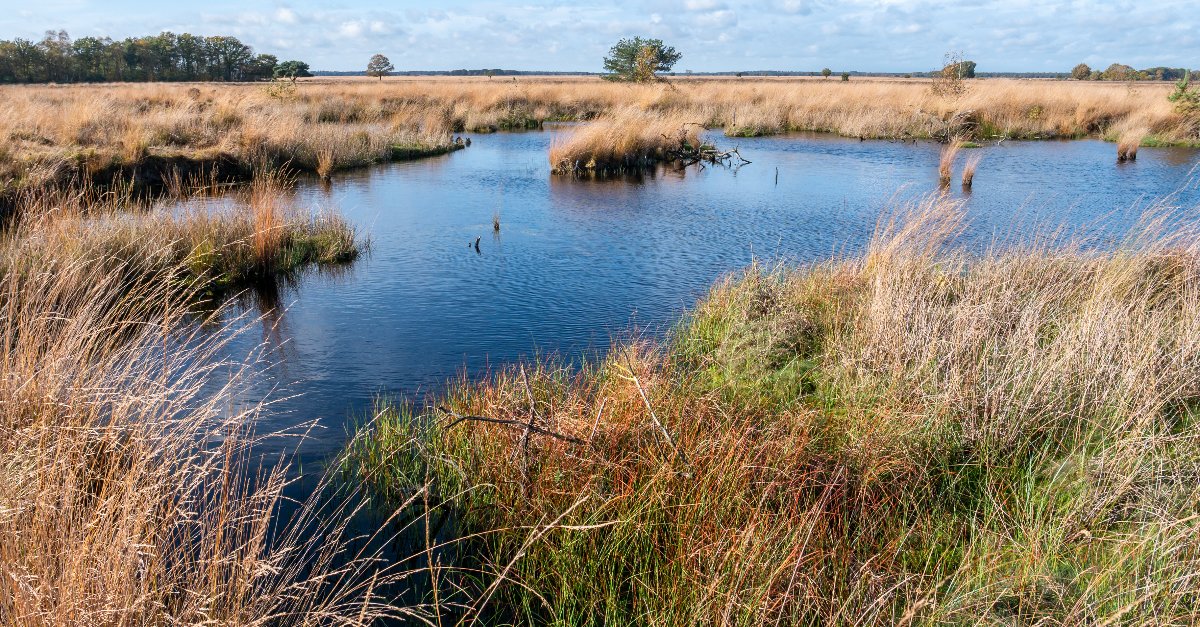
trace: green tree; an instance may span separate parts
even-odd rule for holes
[[[832,71],[830,68],[826,67],[821,70],[821,75],[825,78],[831,77]]]
[[[682,56],[673,47],[665,46],[661,40],[635,37],[631,39],[624,38],[611,48],[608,55],[604,59],[604,68],[607,72],[604,76],[605,80],[632,82],[646,82],[658,80],[657,74],[661,72],[669,72]]]
[[[1138,76],[1138,72],[1130,66],[1118,63],[1113,63],[1101,74],[1103,80],[1118,81],[1122,81],[1137,80]]]
[[[848,82],[850,79],[850,73],[844,70],[841,74],[841,80],[844,82]]]
[[[1194,88],[1190,86],[1190,72],[1185,71],[1185,77],[1180,80],[1176,83],[1174,92],[1168,96],[1169,101],[1174,103],[1177,111],[1182,114],[1190,116],[1200,115],[1200,89]]]
[[[296,60],[291,60],[282,62],[275,66],[273,74],[275,78],[284,78],[289,79],[294,83],[297,78],[312,76],[309,65],[304,62]]]
[[[391,73],[395,68],[388,58],[382,54],[376,54],[371,57],[366,70],[367,75],[377,77],[381,81],[383,77]]]
[[[1071,77],[1076,80],[1087,80],[1091,77],[1092,69],[1085,63],[1079,63],[1071,70]]]

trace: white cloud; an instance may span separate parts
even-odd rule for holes
[[[295,11],[287,7],[279,7],[275,13],[275,20],[283,24],[292,25],[298,24],[299,19]]]

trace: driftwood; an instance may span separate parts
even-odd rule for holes
[[[482,416],[466,415],[455,412],[445,407],[440,407],[436,409],[455,418],[443,428],[447,429],[464,422],[479,422],[497,424],[523,430],[523,434],[534,433],[550,437],[577,445],[587,446],[588,442],[579,438],[554,432],[540,427],[529,422],[515,420],[491,418]]]
[[[664,153],[667,159],[679,162],[685,167],[699,163],[707,163],[726,166],[733,165],[738,166],[753,163],[741,155],[737,146],[729,150],[721,150],[713,144],[704,142],[697,137],[697,144],[693,145],[686,126],[673,138],[665,134],[661,135],[669,141],[673,141],[675,145],[666,149]],[[702,128],[706,127],[697,123],[690,123]]]

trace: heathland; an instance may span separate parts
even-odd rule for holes
[[[591,133],[609,146],[598,146],[599,155],[637,143],[624,135],[647,123],[676,135],[682,125],[720,129],[730,136],[764,135],[803,130],[874,139],[990,140],[1101,137],[1108,139],[1133,138],[1148,144],[1195,143],[1198,137],[1196,120],[1178,112],[1167,98],[1171,85],[989,79],[970,81],[964,93],[940,96],[926,80],[695,79],[645,85],[613,84],[594,78],[524,78],[518,79],[390,79],[383,82],[322,79],[266,84],[142,84],[0,87],[0,196],[77,181],[106,183],[123,179],[158,185],[173,171],[188,174],[215,169],[227,176],[244,178],[263,165],[327,174],[338,169],[444,152],[455,149],[452,133],[535,128],[547,121],[589,121],[610,116],[647,116],[648,122],[624,120],[615,134]],[[587,162],[595,150],[562,155],[562,160]],[[610,142],[598,136],[617,135]]]
[[[1200,234],[1186,215],[1159,208],[1117,244],[1032,238],[1039,243],[970,254],[952,245],[964,219],[963,206],[939,194],[885,222],[863,255],[800,267],[752,268],[720,282],[666,337],[616,342],[603,358],[575,369],[552,361],[526,361],[479,380],[458,381],[429,407],[387,399],[295,518],[279,520],[290,475],[285,460],[264,468],[253,455],[255,418],[272,409],[238,394],[252,367],[224,361],[223,296],[311,265],[351,262],[366,245],[346,220],[293,202],[291,177],[454,150],[454,133],[531,129],[551,121],[587,122],[552,147],[552,164],[636,165],[659,158],[666,145],[701,143],[701,127],[741,136],[816,129],[864,139],[967,141],[1101,137],[1123,144],[1195,142],[1198,128],[1167,101],[1168,86],[1001,80],[975,81],[954,97],[934,93],[928,81],[686,80],[649,85],[524,78],[463,80],[307,81],[265,84],[143,84],[0,87],[0,193],[8,208],[0,242],[0,622],[6,624],[368,624],[380,618],[494,617],[562,624],[1194,623],[1200,621],[1196,409],[1200,394]],[[355,508],[371,506],[423,537],[425,564],[386,562],[346,532]],[[389,593],[405,586],[429,591],[414,604],[398,604]],[[148,191],[183,199],[220,193],[222,202],[161,203]],[[455,534],[432,532],[431,513],[453,515]],[[438,543],[457,545],[469,559],[443,564]],[[318,499],[324,489],[341,491],[340,506]]]

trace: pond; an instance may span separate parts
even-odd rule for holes
[[[860,251],[887,208],[936,190],[940,146],[801,135],[736,140],[718,137],[720,145],[735,144],[752,163],[738,169],[662,169],[643,177],[602,181],[551,176],[546,156],[555,131],[475,136],[472,147],[444,157],[389,165],[338,175],[328,187],[311,180],[300,185],[300,203],[340,209],[371,241],[371,252],[343,273],[309,273],[276,294],[282,309],[228,347],[238,360],[262,344],[264,378],[251,393],[279,398],[260,432],[273,431],[318,418],[323,426],[301,447],[301,463],[329,459],[381,394],[420,399],[463,373],[473,377],[522,357],[554,353],[573,361],[604,351],[612,338],[632,331],[661,334],[721,276],[756,261],[804,262]],[[1117,164],[1114,144],[1095,141],[993,144],[976,150],[983,156],[972,192],[964,193],[955,179],[948,193],[964,199],[969,217],[968,237],[976,246],[1037,223],[1092,229],[1127,227],[1152,201],[1177,192],[1174,203],[1193,208],[1200,200],[1192,175],[1200,156],[1195,150],[1143,148],[1136,162]],[[498,211],[502,230],[493,234],[492,217]]]

